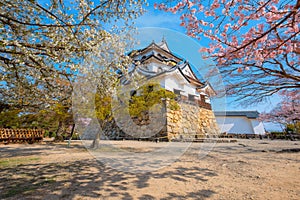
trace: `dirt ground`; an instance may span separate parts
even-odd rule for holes
[[[204,149],[212,144],[193,143],[185,153],[175,161],[164,167],[154,168],[146,172],[131,172],[129,167],[127,171],[113,167],[108,160],[103,161],[85,148],[80,142],[72,141],[71,146],[68,148],[66,143],[54,144],[50,142],[45,142],[38,144],[12,144],[6,145],[0,144],[0,199],[119,199],[161,199],[165,200],[182,199],[280,199],[300,199],[300,141],[258,140],[248,140],[244,139],[233,143],[216,143],[205,155],[199,156],[199,149]],[[150,152],[168,145],[168,143],[141,142],[135,141],[116,141],[113,145],[134,155]],[[123,159],[124,166],[126,163],[135,168],[143,167],[142,164],[132,163]],[[102,146],[102,154],[115,152]],[[164,163],[163,156],[158,162]]]

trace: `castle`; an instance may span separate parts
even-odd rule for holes
[[[131,72],[145,78],[145,80],[155,80],[164,89],[172,92],[177,95],[176,99],[179,109],[170,109],[168,106],[168,100],[165,101],[165,107],[163,121],[162,127],[160,131],[155,130],[149,126],[149,117],[144,119],[142,118],[136,119],[134,123],[128,122],[127,129],[123,127],[116,128],[116,124],[109,126],[105,132],[106,137],[115,139],[122,138],[135,139],[139,138],[152,139],[158,139],[170,141],[179,140],[191,140],[201,138],[205,138],[218,135],[219,131],[211,105],[210,98],[215,92],[209,83],[204,83],[199,80],[192,68],[191,64],[187,61],[175,55],[169,48],[165,38],[159,43],[155,43],[154,41],[145,48],[131,51],[129,55],[135,63]],[[127,80],[125,77],[121,82],[123,85],[127,85]],[[131,130],[135,130],[134,134],[126,134]],[[131,91],[131,95],[135,95],[137,91]],[[162,117],[156,114],[157,118]]]

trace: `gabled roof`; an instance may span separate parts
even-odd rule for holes
[[[199,87],[201,87],[205,86],[205,84],[198,80],[198,79],[191,68],[189,63],[187,62],[183,62],[185,63],[174,65],[170,70],[166,70],[162,72],[165,73],[171,72],[177,69],[180,73],[188,82],[193,84]],[[141,60],[140,62],[141,64],[152,58],[156,59],[157,60],[162,62],[164,61],[166,62],[171,61],[173,60],[163,60],[157,56],[153,54],[151,54]],[[182,71],[187,67],[188,67],[193,77],[192,77],[188,75],[184,72]],[[158,73],[157,75],[161,74],[162,73]],[[146,71],[144,70],[143,70],[141,71]]]
[[[139,63],[143,63],[152,58],[154,58],[161,62],[174,62],[174,65],[178,64],[177,63],[175,60],[162,57],[163,56],[156,55],[153,53],[152,53],[149,55],[144,57],[143,56],[141,60],[136,60],[139,61],[141,62]]]
[[[195,84],[195,85],[202,86],[204,85],[197,77],[193,71],[191,67],[189,62],[187,61],[186,61],[180,65],[179,66],[180,69],[189,80],[191,82]],[[191,72],[191,76],[186,74],[187,73],[185,73],[182,71],[186,68],[189,68],[187,69]]]
[[[136,68],[137,71],[141,71],[142,72],[151,75],[149,76],[153,76],[157,75],[157,73],[152,71],[149,71],[142,67],[140,67]]]
[[[191,82],[189,80],[183,73],[180,69],[178,65],[177,65],[173,67],[172,67],[168,70],[163,71],[159,73],[148,71],[141,67],[137,66],[135,68],[131,73],[132,75],[135,71],[139,72],[138,71],[148,74],[149,75],[144,75],[145,80],[146,79],[150,79],[157,78],[160,76],[167,74],[174,73],[178,70],[181,75],[183,75],[180,77],[183,77],[187,82]],[[130,81],[124,81],[123,84],[127,85]]]
[[[232,116],[230,117],[242,116],[246,117],[250,119],[255,119],[259,117],[259,112],[255,111],[216,111],[214,112],[215,116]]]
[[[182,63],[180,67],[183,71],[185,68],[188,68],[190,72],[191,72],[193,77],[191,78],[197,79],[197,77],[191,67],[190,63],[188,61],[184,61],[183,64]]]
[[[190,80],[188,78],[182,71],[179,67],[178,65],[177,65],[173,67],[168,70],[166,70],[156,74],[155,76],[154,76],[148,78],[152,78],[160,76],[164,74],[175,73],[173,72],[179,71],[179,72],[186,81],[190,83]]]
[[[210,84],[209,82],[205,82],[205,83],[202,87],[198,87],[197,90],[199,91],[203,91],[205,93],[210,95],[208,96],[213,96],[217,95],[217,93]]]
[[[197,79],[191,77],[185,74],[184,74],[187,78],[189,81],[189,82],[193,83],[198,86],[204,86],[204,84]]]
[[[165,41],[160,44],[161,45],[156,44],[153,40],[152,43],[151,43],[146,47],[142,49],[136,50],[131,51],[129,54],[131,57],[131,55],[134,56],[138,54],[141,54],[149,50],[154,49],[158,49],[170,56],[176,59],[176,62],[179,62],[183,60],[184,59],[180,58],[172,53],[169,48],[166,42]]]
[[[162,41],[160,41],[162,42],[157,45],[159,46],[163,49],[169,52],[171,52],[166,41],[164,37],[163,37]]]
[[[135,66],[135,69],[140,68],[137,70],[147,76],[147,78],[155,77],[159,76],[163,74],[168,74],[173,72],[178,71],[185,80],[189,83],[195,85],[199,89],[204,91],[208,90],[210,93],[215,94],[215,92],[209,84],[201,82],[198,78],[194,72],[190,63],[178,57],[171,52],[164,38],[163,38],[162,42],[157,44],[153,41],[146,47],[142,49],[130,51],[129,55],[134,58],[142,64],[144,64],[150,59],[156,59],[153,61],[157,61],[162,63],[165,65],[170,67],[169,69],[162,71],[158,71],[154,73],[145,69],[139,66]],[[183,72],[187,69],[187,72]],[[151,52],[149,53],[146,52]]]

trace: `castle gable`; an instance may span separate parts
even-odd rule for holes
[[[160,43],[162,44],[157,44],[153,42],[151,44],[144,48],[139,50],[132,51],[129,55],[135,60],[146,60],[147,57],[148,59],[151,55],[154,56],[158,58],[164,62],[173,62],[174,64],[175,65],[182,61],[182,59],[173,54],[169,49],[166,43],[164,42]]]
[[[144,76],[148,79],[154,78],[157,80],[161,80],[160,83],[162,87],[173,92],[176,91],[181,90],[183,95],[187,96],[191,95],[196,98],[200,99],[203,95],[208,97],[216,94],[210,85],[200,81],[194,72],[192,67],[190,63],[172,53],[164,39],[159,43],[155,43],[154,41],[146,47],[142,49],[133,51],[129,54],[135,61],[135,71],[139,74]]]

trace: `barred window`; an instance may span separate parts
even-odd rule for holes
[[[180,90],[174,89],[174,93],[178,95],[180,95]]]
[[[189,94],[188,96],[188,100],[191,101],[195,101],[195,95],[193,95]]]

